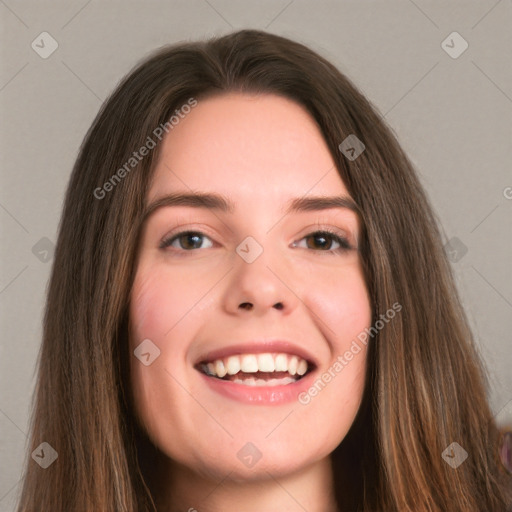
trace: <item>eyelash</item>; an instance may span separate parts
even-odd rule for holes
[[[319,235],[324,236],[339,244],[339,247],[335,249],[319,249],[315,251],[332,255],[346,252],[352,248],[347,239],[341,236],[333,230],[323,228],[317,231],[314,231],[306,235],[298,241],[301,241],[315,235]],[[200,231],[186,230],[171,235],[163,239],[158,247],[163,250],[171,246],[174,241],[185,235],[198,235],[202,237],[210,238]],[[174,250],[181,252],[192,252],[199,249],[178,249],[174,248]]]

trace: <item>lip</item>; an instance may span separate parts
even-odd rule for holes
[[[311,386],[316,374],[316,370],[310,371],[297,381],[286,385],[276,386],[249,386],[242,384],[209,376],[198,370],[201,377],[210,388],[217,393],[223,396],[236,401],[248,404],[257,405],[280,405],[289,403],[293,401],[297,401],[300,394],[306,391]]]
[[[284,340],[265,340],[261,341],[254,341],[241,344],[234,344],[205,353],[198,358],[195,364],[196,367],[202,363],[211,362],[217,359],[222,359],[234,355],[268,353],[285,353],[291,355],[296,355],[308,362],[308,365],[314,369],[318,367],[318,362],[315,357],[303,348],[291,342]]]
[[[298,399],[298,395],[310,387],[319,364],[315,357],[305,349],[287,340],[262,340],[238,344],[234,344],[206,352],[198,358],[194,366],[210,389],[223,396],[244,403],[266,405],[278,405],[288,403]],[[262,353],[282,353],[298,356],[308,362],[308,372],[296,382],[278,386],[250,386],[206,375],[200,369],[201,364],[228,357],[232,355],[251,354],[259,354]]]

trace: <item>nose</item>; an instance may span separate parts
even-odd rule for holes
[[[270,261],[268,255],[270,251],[264,251],[253,263],[248,263],[236,255],[235,266],[224,292],[224,307],[227,312],[232,315],[249,314],[261,316],[273,310],[281,311],[283,315],[288,315],[295,309],[300,300],[293,290],[294,283],[291,282],[290,272],[284,269],[284,261],[277,256]]]

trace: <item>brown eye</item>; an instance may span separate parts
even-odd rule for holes
[[[187,231],[176,234],[169,238],[163,240],[160,245],[160,248],[172,247],[179,250],[180,249],[188,251],[195,249],[206,248],[212,246],[211,242],[207,247],[200,247],[204,241],[210,239],[205,235],[199,232]]]
[[[351,247],[347,240],[335,233],[323,230],[325,231],[317,231],[306,236],[301,240],[306,240],[306,248],[318,251],[335,252],[344,251],[350,249]]]
[[[307,238],[308,242],[307,241],[308,248],[315,249],[327,250],[331,249],[333,242],[333,238],[331,235],[327,235],[318,233],[318,234],[309,235]]]

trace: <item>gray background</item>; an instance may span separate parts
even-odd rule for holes
[[[51,246],[55,241],[65,188],[81,141],[103,101],[130,67],[157,47],[180,40],[201,38],[247,27],[264,29],[303,42],[329,59],[356,83],[386,119],[417,168],[450,244],[458,285],[490,376],[490,400],[495,415],[512,422],[512,354],[510,343],[512,309],[511,236],[512,188],[512,88],[511,47],[512,5],[509,0],[432,2],[416,0],[368,2],[354,1],[246,1],[220,0],[120,2],[110,1],[39,2],[0,0],[1,32],[0,103],[2,121],[0,211],[1,239],[0,304],[1,308],[0,380],[0,510],[13,510],[26,447],[30,400],[35,384],[35,363],[40,343],[43,306],[52,260]],[[59,43],[56,51],[44,60],[30,45],[45,30]],[[455,30],[469,43],[468,49],[457,58],[450,57],[441,43]],[[460,41],[447,39],[454,52],[461,48]]]

